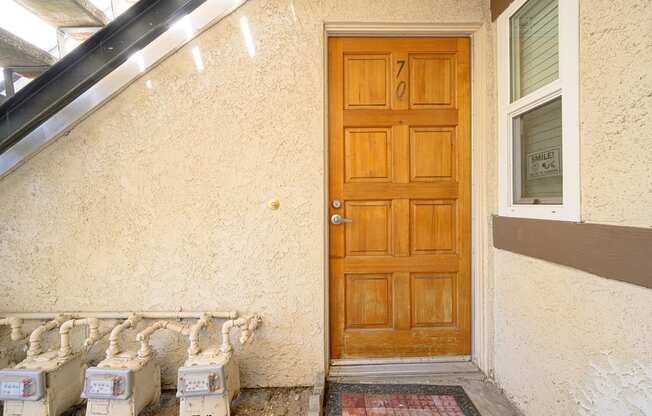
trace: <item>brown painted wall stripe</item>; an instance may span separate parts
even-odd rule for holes
[[[604,277],[646,287],[652,289],[652,229],[595,224],[515,218],[494,216],[493,223],[493,231],[494,247],[501,249],[567,266]]]
[[[496,20],[499,15],[511,4],[513,0],[491,0],[491,10],[492,20]]]

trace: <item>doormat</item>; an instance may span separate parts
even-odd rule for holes
[[[461,386],[370,384],[349,384],[329,383],[327,387],[325,411],[325,416],[374,416],[378,415],[413,416],[481,416]]]

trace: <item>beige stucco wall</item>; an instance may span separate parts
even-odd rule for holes
[[[650,346],[652,335],[652,290],[605,279],[575,270],[495,249],[495,372],[498,382],[527,415],[599,415],[603,416],[652,415],[652,356]],[[580,81],[582,216],[584,221],[644,227],[652,226],[652,26],[652,4],[647,0],[581,0]]]
[[[254,344],[241,351],[246,385],[305,385],[324,364],[324,234],[323,21],[463,22],[487,20],[488,6],[479,0],[394,0],[250,0],[243,8],[176,53],[43,152],[0,181],[0,311],[64,310],[195,309],[236,308],[243,312],[261,311],[267,320]],[[648,341],[652,338],[652,291],[494,249],[488,234],[483,261],[488,347],[487,364],[506,393],[529,415],[635,415],[652,413],[652,360]],[[652,72],[652,9],[648,1],[581,0],[582,216],[586,221],[648,227],[652,224]],[[476,178],[476,221],[487,224],[496,208],[496,136],[481,136],[473,162],[484,169]],[[162,355],[169,383],[185,347],[180,338],[159,338],[157,344],[172,346],[170,353]],[[247,16],[253,33],[257,56],[248,56],[239,27],[240,16]],[[197,46],[206,68],[198,74],[190,53]],[[476,97],[476,103],[495,111],[494,96]],[[486,57],[490,91],[495,85],[492,56]],[[279,212],[266,209],[266,201],[274,196],[282,200]],[[496,127],[491,115],[480,128]]]
[[[324,304],[324,68],[323,21],[422,22],[479,22],[487,18],[488,5],[478,0],[250,0],[244,7],[187,45],[23,166],[0,181],[0,311],[233,309],[264,314],[265,323],[254,344],[241,352],[245,385],[308,385],[324,364],[325,311]],[[176,338],[168,340],[175,353],[165,355],[166,381],[174,382],[172,369],[182,356],[183,344]],[[247,15],[257,54],[250,58],[244,44],[238,20]],[[202,73],[197,71],[190,51],[198,47],[205,67]],[[281,210],[271,212],[265,204],[272,197],[280,198]]]

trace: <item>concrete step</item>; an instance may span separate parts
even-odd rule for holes
[[[90,27],[103,26],[109,23],[110,19],[89,0],[14,0],[19,4],[55,27]]]
[[[5,30],[0,27],[0,67],[19,67],[40,66],[51,65],[55,63],[56,58],[41,49]]]
[[[356,364],[331,365],[328,378],[333,381],[341,378],[350,377],[376,377],[399,376],[410,376],[428,374],[456,375],[463,374],[471,376],[475,375],[483,377],[475,365],[470,362],[414,362],[410,363]]]

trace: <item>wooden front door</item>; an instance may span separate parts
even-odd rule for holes
[[[330,331],[331,358],[374,357],[422,357],[446,355],[471,355],[470,233],[470,133],[469,38],[330,38],[329,43],[329,119]]]

